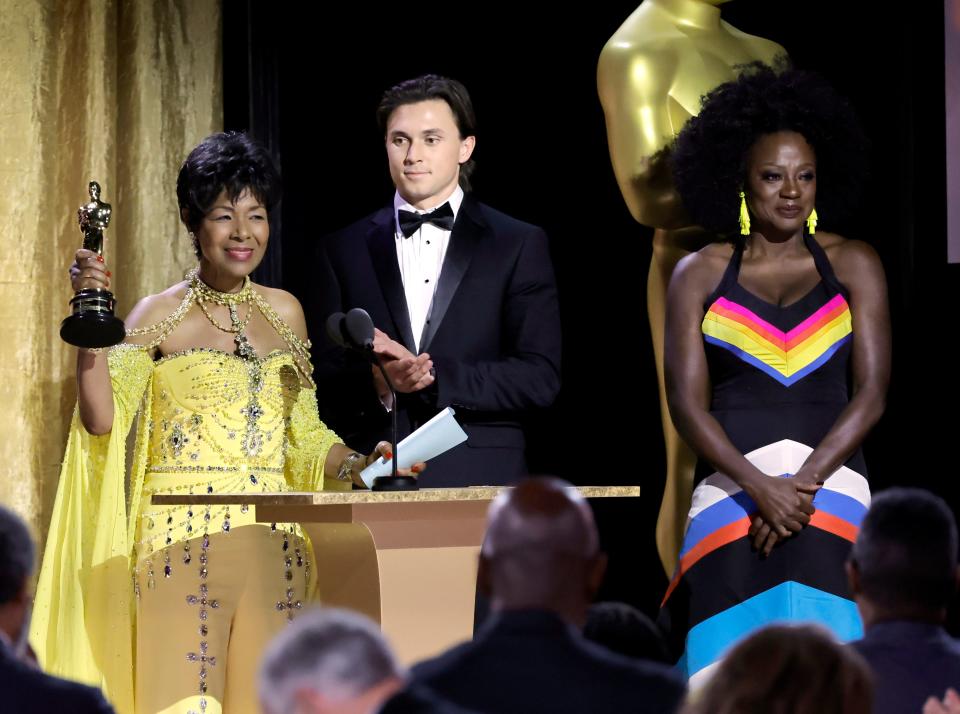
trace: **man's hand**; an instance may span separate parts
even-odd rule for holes
[[[373,348],[398,393],[411,393],[421,390],[431,385],[435,379],[431,371],[433,367],[429,354],[414,355],[405,347],[392,339],[380,330],[375,328]],[[373,374],[376,390],[382,401],[389,400],[389,390],[378,368],[373,366]]]

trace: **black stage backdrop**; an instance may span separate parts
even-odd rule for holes
[[[645,285],[650,256],[650,230],[636,225],[623,204],[610,167],[604,124],[595,86],[596,61],[602,46],[638,3],[610,0],[559,11],[540,3],[496,2],[379,8],[361,3],[314,4],[231,0],[223,7],[225,127],[250,130],[278,156],[286,185],[282,209],[274,218],[274,238],[257,279],[303,296],[311,284],[310,250],[317,240],[384,205],[393,195],[373,110],[384,87],[428,71],[461,79],[471,91],[478,114],[477,170],[472,183],[478,198],[512,215],[545,227],[550,237],[561,294],[564,337],[563,392],[555,408],[531,426],[530,462],[534,472],[557,474],[577,484],[641,484],[644,493],[639,501],[594,504],[612,564],[602,597],[627,600],[654,614],[666,583],[656,557],[653,534],[661,494],[664,463],[655,371],[646,313]],[[916,3],[896,14],[869,4],[854,5],[862,16],[840,15],[838,2],[771,3],[763,0],[741,0],[723,6],[723,17],[739,28],[785,45],[798,67],[820,71],[854,102],[872,142],[871,181],[856,222],[842,230],[849,237],[867,240],[878,249],[887,271],[894,330],[894,375],[886,414],[864,446],[874,491],[895,484],[925,486],[960,504],[953,461],[960,382],[953,352],[955,316],[960,300],[960,266],[946,263],[943,13],[938,3]]]

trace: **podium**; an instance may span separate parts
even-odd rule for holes
[[[410,492],[347,491],[221,494],[154,494],[151,502],[156,505],[253,505],[258,523],[298,522],[312,542],[320,603],[359,611],[379,623],[400,661],[407,665],[439,653],[472,636],[478,556],[483,538],[487,509],[492,499],[506,487],[472,487],[468,488],[428,488]],[[639,497],[641,488],[634,486],[603,487],[574,487],[585,498]]]

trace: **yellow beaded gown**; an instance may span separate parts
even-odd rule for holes
[[[311,584],[309,544],[294,524],[255,524],[253,510],[245,507],[158,507],[150,504],[153,493],[206,493],[324,489],[323,469],[328,449],[340,440],[318,420],[314,388],[304,385],[293,352],[283,350],[246,358],[213,349],[194,349],[153,360],[144,346],[123,344],[109,350],[108,361],[114,396],[114,424],[109,435],[90,436],[74,413],[35,601],[31,641],[45,670],[102,687],[119,712],[190,712],[209,714],[257,711],[255,667],[265,644],[308,598]],[[327,481],[326,488],[350,488],[350,482]],[[135,421],[135,441],[127,444]]]

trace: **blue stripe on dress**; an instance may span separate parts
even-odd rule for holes
[[[815,622],[826,627],[842,642],[858,639],[863,635],[862,622],[854,602],[793,581],[787,581],[727,609],[699,623],[689,631],[686,641],[686,651],[677,666],[682,666],[687,678],[721,658],[726,651],[742,639],[763,626],[775,623]]]
[[[686,533],[680,553],[681,558],[701,541],[716,531],[757,511],[755,502],[744,492],[740,491],[733,495],[725,497],[718,502],[704,509],[691,520]],[[858,500],[824,486],[815,495],[813,504],[818,509],[847,521],[858,528],[867,510]]]
[[[759,359],[730,343],[709,335],[704,335],[704,341],[730,352],[740,359],[765,373],[786,387],[791,386],[827,362],[846,342],[850,340],[852,335],[848,334],[829,347],[822,355],[805,367],[788,377]]]

